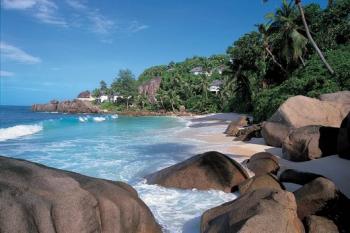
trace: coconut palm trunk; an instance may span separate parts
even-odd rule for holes
[[[278,66],[279,66],[280,69],[286,73],[288,72],[283,68],[283,67],[276,59],[272,52],[271,51],[268,47],[269,46],[265,46],[265,49],[267,52],[271,57],[274,63]]]
[[[322,52],[317,45],[313,38],[311,34],[307,23],[305,17],[302,5],[301,4],[301,0],[295,0],[295,4],[296,4],[299,10],[300,14],[301,15],[303,24],[305,28],[306,34],[309,40],[316,51],[318,55],[328,70],[331,74],[334,74],[334,70],[332,68],[328,63],[325,58]]]

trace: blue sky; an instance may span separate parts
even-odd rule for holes
[[[74,98],[80,91],[94,89],[102,79],[110,83],[116,75],[119,69],[130,68],[137,77],[146,67],[161,64],[167,64],[171,61],[179,61],[195,55],[202,56],[208,56],[225,52],[226,48],[241,35],[254,29],[255,24],[264,21],[264,15],[280,5],[281,0],[271,0],[266,5],[259,0],[108,0],[1,0],[1,20],[0,105],[29,105],[35,103],[40,103],[55,99],[61,100]],[[310,1],[303,0],[304,4],[314,2],[326,6],[326,0]]]

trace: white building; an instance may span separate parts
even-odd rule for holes
[[[107,95],[100,95],[102,96],[98,97],[98,99],[101,103],[105,102],[109,102],[109,96]]]
[[[223,86],[223,81],[219,80],[214,80],[210,85],[208,89],[211,92],[215,92],[215,94],[218,94],[219,90],[220,91],[222,84]]]

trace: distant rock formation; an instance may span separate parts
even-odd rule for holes
[[[160,233],[161,229],[150,210],[138,196],[137,192],[126,183],[88,177],[77,173],[56,169],[23,160],[14,159],[0,156],[0,232],[29,232],[44,233],[48,232],[67,233],[99,232],[110,233]]]
[[[87,90],[82,92],[76,97],[79,98],[90,98],[91,94],[90,91]]]
[[[139,86],[138,89],[139,94],[148,96],[147,97],[149,102],[153,104],[157,102],[156,95],[157,92],[160,87],[161,81],[161,77],[156,77],[152,79]]]
[[[61,101],[61,102],[54,100],[50,101],[50,103],[46,104],[36,104],[32,105],[32,111],[41,112],[52,112],[73,113],[97,113],[101,112],[100,108],[97,106],[88,101],[84,101],[75,99],[76,100],[68,101]]]

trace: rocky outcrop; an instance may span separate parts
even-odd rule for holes
[[[236,136],[240,128],[248,126],[250,122],[249,123],[249,118],[246,116],[241,116],[240,118],[231,122],[228,126],[224,133],[228,135],[226,136]]]
[[[328,127],[320,126],[306,126],[304,127],[298,128],[290,131],[289,135],[285,139],[282,145],[282,149],[284,157],[290,160],[295,161],[305,161],[319,158],[331,155],[337,154],[337,140],[339,132],[339,128]]]
[[[157,103],[156,94],[158,90],[160,87],[161,81],[161,77],[155,77],[139,86],[138,89],[139,94],[148,96],[147,97],[149,102],[153,104],[156,103]]]
[[[265,123],[262,130],[262,134],[265,140],[268,145],[277,146],[283,141],[287,134],[286,133],[289,128],[298,128],[310,125],[319,125],[331,127],[340,127],[342,121],[350,111],[350,105],[342,101],[323,101],[313,98],[302,96],[294,96],[285,101],[267,122],[275,124],[269,124]]]
[[[283,185],[279,182],[278,178],[273,175],[268,173],[263,175],[255,176],[246,180],[239,185],[239,191],[241,195],[252,191],[264,188],[274,189],[278,190],[279,189],[283,190],[285,189]]]
[[[77,97],[78,98],[90,98],[91,94],[90,91],[86,90],[87,91],[84,91],[80,93],[79,94]]]
[[[145,177],[149,184],[157,184],[166,187],[185,189],[192,189],[194,188],[202,190],[214,189],[221,190],[225,192],[231,192],[232,187],[236,186],[248,178],[249,176],[241,165],[225,155],[218,152],[212,151],[197,155],[187,160],[149,175]]]
[[[22,160],[13,159],[0,156],[0,232],[12,232],[45,233],[49,232],[66,233],[100,232],[127,233],[161,233],[160,228],[149,209],[138,196],[136,191],[130,186],[124,183],[88,177],[75,173],[52,168]]]
[[[267,173],[271,173],[276,175],[280,167],[278,161],[277,157],[267,152],[262,152],[252,155],[251,157],[247,162],[246,167],[250,170],[256,175],[262,175]]]
[[[201,221],[201,233],[229,233],[233,232],[248,233],[259,233],[263,232],[278,233],[300,233],[304,232],[304,228],[297,215],[297,208],[294,196],[292,193],[281,190],[265,189],[259,189],[241,196],[237,199],[206,211],[202,216]]]
[[[287,137],[291,127],[289,127],[280,123],[272,122],[267,122],[269,121],[262,123],[262,128],[261,132],[262,136],[264,139],[266,144],[271,146],[278,147],[282,147],[283,140]]]
[[[32,105],[32,111],[41,112],[52,112],[73,113],[97,113],[101,112],[101,111],[98,106],[94,105],[90,102],[88,101],[84,101],[76,99],[72,101],[64,101],[60,102],[56,101],[51,101],[50,103],[46,104],[36,104]]]
[[[297,212],[300,219],[304,220],[305,218],[312,215],[316,215],[325,217],[333,221],[337,225],[340,232],[347,232],[350,228],[350,223],[347,216],[350,216],[350,200],[343,194],[337,189],[333,182],[323,177],[319,177],[310,182],[306,184],[302,187],[294,192],[298,208]]]
[[[334,223],[334,222],[324,217],[314,215],[306,217],[305,221],[305,228],[307,233],[339,233],[337,226]]]

